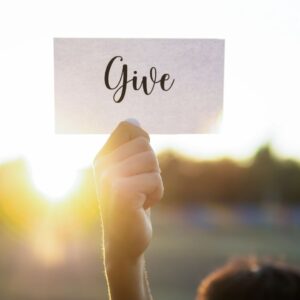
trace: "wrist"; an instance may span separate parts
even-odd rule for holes
[[[119,258],[105,257],[104,261],[106,273],[110,294],[110,299],[113,300],[125,299],[138,300],[145,300],[150,299],[150,294],[149,287],[146,280],[145,273],[145,260],[143,256],[136,258]]]
[[[124,272],[134,272],[138,273],[143,271],[145,266],[145,262],[144,255],[142,255],[138,257],[129,257],[125,255],[118,253],[105,252],[104,257],[104,263],[107,275],[110,276],[114,276],[116,272],[117,273],[120,273],[120,270],[124,270]]]

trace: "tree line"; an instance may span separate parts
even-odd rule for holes
[[[165,188],[164,203],[181,205],[190,204],[220,204],[225,205],[248,204],[257,204],[262,205],[268,203],[274,203],[286,205],[293,205],[300,204],[300,167],[299,162],[291,159],[286,159],[280,158],[273,154],[271,147],[268,145],[263,145],[248,162],[240,162],[229,159],[224,159],[213,161],[196,161],[173,152],[160,153],[159,159]]]

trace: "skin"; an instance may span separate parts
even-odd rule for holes
[[[150,209],[163,197],[163,185],[158,162],[155,154],[150,145],[149,135],[141,128],[123,121],[113,132],[107,142],[95,158],[94,163],[94,172],[103,229],[103,255],[110,300],[122,300],[126,299],[137,300],[148,300],[152,299],[148,282],[146,277],[144,253],[150,243],[152,236],[152,228],[150,216]]]

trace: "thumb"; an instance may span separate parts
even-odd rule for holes
[[[100,151],[97,156],[100,155],[100,156],[105,155],[111,152],[123,144],[128,142],[131,140],[141,136],[146,137],[149,141],[150,139],[149,134],[140,127],[138,122],[136,120],[132,119],[128,119],[128,120],[122,122],[116,127],[103,147]]]

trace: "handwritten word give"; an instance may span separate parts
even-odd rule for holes
[[[155,67],[151,67],[149,73],[149,80],[145,75],[139,80],[137,76],[137,71],[133,71],[134,76],[131,78],[128,77],[128,65],[123,63],[122,67],[115,65],[120,68],[120,75],[119,79],[117,83],[111,83],[110,73],[113,65],[116,64],[118,59],[121,63],[123,60],[123,56],[114,56],[109,62],[106,68],[105,73],[104,79],[106,87],[111,90],[115,90],[113,97],[114,102],[119,103],[124,99],[129,83],[132,83],[133,90],[138,90],[142,89],[146,95],[150,95],[153,91],[156,84],[159,84],[163,91],[169,91],[172,87],[174,83],[175,79],[173,79],[168,85],[167,82],[171,77],[168,73],[163,74],[159,79],[157,75],[157,70]]]

